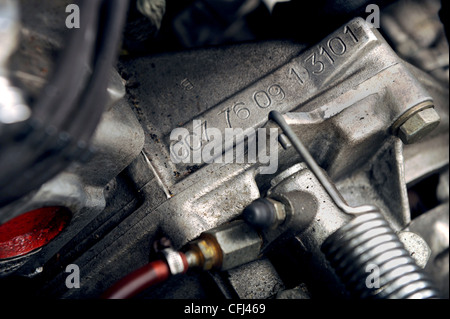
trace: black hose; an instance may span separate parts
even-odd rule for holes
[[[33,108],[33,117],[31,125],[34,129],[30,130],[26,138],[19,141],[12,140],[9,149],[2,147],[2,154],[0,154],[0,167],[9,167],[0,177],[0,187],[19,175],[25,169],[29,167],[41,157],[48,155],[48,151],[56,148],[62,142],[58,135],[63,120],[63,116],[67,117],[69,112],[76,109],[78,94],[73,88],[83,82],[87,67],[91,66],[91,61],[95,42],[100,4],[100,0],[84,0],[79,4],[83,22],[78,30],[76,29],[71,30],[69,44],[64,50],[62,57],[54,74],[49,83]]]
[[[77,99],[75,87],[80,86],[80,82],[83,83],[83,78],[92,64],[92,56],[95,46],[100,7],[102,0],[81,0],[79,5],[80,7],[80,18],[82,22],[79,29],[72,29],[69,31],[72,38],[68,42],[69,44],[65,47],[64,52],[53,77],[34,107],[33,112],[33,118],[45,122],[49,122],[56,127],[55,120],[61,120],[67,116],[67,111],[72,108]]]
[[[110,71],[115,61],[120,40],[121,40],[121,32],[125,23],[125,13],[128,7],[128,0],[112,0],[107,2],[105,10],[107,13],[107,18],[100,36],[100,48],[96,55],[93,75],[87,86],[88,90],[81,101],[81,107],[76,118],[66,125],[69,127],[68,132],[78,137],[83,141],[89,139],[96,127],[102,115],[107,95],[107,87],[110,75]]]
[[[95,2],[103,15],[98,24],[99,28],[95,53],[93,60],[93,71],[80,97],[73,92],[65,97],[63,89],[74,90],[68,83],[73,83],[73,81],[66,82],[52,92],[47,92],[37,106],[39,110],[47,110],[38,112],[34,120],[30,125],[35,127],[27,138],[18,146],[12,145],[13,154],[8,154],[0,159],[0,164],[11,166],[11,170],[0,177],[0,207],[7,204],[38,187],[64,169],[73,160],[85,155],[90,140],[103,113],[110,70],[115,61],[128,6],[128,0],[103,0],[100,8],[98,1],[83,0],[82,5],[91,5]],[[84,76],[86,65],[91,64],[85,59],[90,59],[89,48],[87,52],[80,55],[78,61],[82,66],[77,72],[76,78],[81,80]],[[46,112],[53,112],[55,108],[59,110],[53,116],[49,115],[53,122],[43,123]],[[76,48],[76,41],[80,41],[80,37],[74,36],[69,47]],[[58,71],[54,78],[64,80],[64,73]],[[91,17],[98,17],[98,9],[88,6],[93,9]],[[97,29],[97,24],[93,23],[90,27],[86,26],[90,30]],[[69,73],[70,68],[64,64],[63,70]],[[54,87],[50,82],[48,90],[52,91]],[[58,105],[62,101],[67,101],[65,105]],[[64,56],[61,60],[68,62]],[[22,151],[23,158],[19,156]],[[63,126],[67,131],[62,131]],[[75,64],[73,60],[69,64]],[[57,108],[62,107],[64,111]]]

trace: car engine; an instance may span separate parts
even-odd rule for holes
[[[0,265],[0,296],[5,297],[36,297],[52,299],[405,299],[449,299],[449,54],[445,1],[433,0],[278,1],[260,0],[44,0],[0,0]]]

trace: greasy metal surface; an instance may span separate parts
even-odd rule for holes
[[[336,207],[310,171],[300,164],[283,177],[276,177],[269,192],[272,175],[260,176],[257,164],[173,164],[170,159],[170,132],[177,127],[192,129],[192,119],[198,119],[223,131],[226,127],[259,128],[267,122],[269,110],[290,111],[285,116],[317,161],[334,181],[349,205],[372,204],[379,206],[395,229],[403,229],[409,222],[409,209],[404,181],[402,144],[392,131],[392,124],[412,107],[435,96],[427,93],[408,67],[396,56],[376,30],[371,29],[361,18],[347,24],[315,46],[305,51],[302,45],[279,41],[163,54],[123,61],[119,71],[127,81],[127,97],[145,132],[146,138],[139,172],[153,176],[138,187],[145,200],[140,207],[97,242],[85,253],[71,261],[79,265],[85,281],[81,290],[66,290],[64,285],[65,273],[59,274],[49,285],[49,292],[56,286],[57,294],[64,297],[93,297],[129,271],[146,262],[152,241],[161,233],[170,238],[177,249],[201,233],[236,218],[245,206],[265,193],[302,191],[315,203],[308,206],[318,212],[310,226],[296,237],[297,245],[310,256],[318,256],[311,260],[303,256],[310,280],[319,287],[326,287],[336,280],[317,247],[334,231],[348,221]],[[99,185],[88,192],[89,199],[99,195],[100,201],[91,206],[101,207],[101,186],[109,177],[100,170],[92,171],[88,166],[86,170],[77,170],[85,182]],[[259,266],[256,262],[230,271],[230,280],[243,296],[254,296],[255,292],[237,283]],[[277,174],[300,160],[291,147],[278,148],[280,163]],[[106,143],[105,153],[118,159],[127,141]],[[119,168],[100,160],[95,167],[113,166],[110,172],[118,173]],[[262,104],[260,97],[269,96],[271,103]],[[116,129],[113,125],[102,133],[107,135]],[[64,186],[74,185],[71,174]],[[333,289],[338,296],[342,287],[338,285]],[[97,182],[88,178],[95,173]],[[279,280],[271,277],[271,284]],[[272,295],[265,290],[261,295]],[[194,286],[192,279],[185,280]]]
[[[338,176],[355,169],[376,153],[388,135],[390,127],[401,114],[421,101],[431,99],[418,83],[403,66],[381,37],[361,20],[355,20],[319,44],[227,100],[237,101],[251,99],[253,91],[275,83],[286,88],[283,101],[264,111],[264,120],[260,113],[251,121],[237,120],[233,123],[247,127],[256,127],[265,122],[269,110],[278,105],[278,109],[286,110],[301,105],[303,113],[299,113],[299,122],[308,128],[317,122],[322,123],[329,137],[323,140],[322,126],[318,125],[315,130],[308,130],[307,142],[309,146],[313,135],[321,145],[313,146],[311,151],[332,175]],[[185,111],[196,104],[203,117],[211,115],[207,123],[223,128],[228,125],[224,114],[217,115],[228,102],[220,102],[220,98],[232,92],[233,86],[222,86],[226,91],[221,94],[213,87],[204,88],[205,80],[200,80],[202,69],[197,68],[195,73],[189,72],[195,78],[188,80],[192,85],[187,85],[182,70],[182,64],[193,58],[193,53],[180,54],[180,64],[166,68],[166,72],[172,72],[170,81],[180,79],[179,83],[171,82],[159,77],[158,82],[150,81],[150,76],[159,70],[167,57],[158,57],[153,61],[147,57],[126,63],[129,79],[128,88],[134,102],[135,109],[147,132],[152,138],[146,143],[145,150],[151,166],[167,190],[169,196],[178,195],[171,199],[170,210],[186,213],[167,214],[162,223],[164,229],[174,236],[174,241],[181,244],[197,236],[202,231],[232,217],[231,213],[220,219],[214,218],[215,213],[207,210],[215,206],[215,211],[230,211],[226,202],[222,207],[220,199],[234,198],[234,206],[242,207],[256,197],[247,197],[242,204],[239,198],[244,194],[258,194],[257,190],[241,192],[230,184],[220,186],[225,192],[210,192],[222,183],[247,170],[249,164],[211,164],[201,168],[196,164],[181,170],[169,160],[170,146],[166,138],[172,129],[183,123],[189,128],[194,113]],[[338,36],[349,41],[347,52],[336,58],[336,62],[319,71],[327,58],[322,55],[319,63],[320,48]],[[303,86],[297,76],[302,69],[299,64],[308,66],[309,71],[301,71],[311,77]],[[205,51],[196,52],[197,56],[207,62],[217,58],[214,50],[207,55]],[[296,158],[280,152],[280,158],[286,162]],[[247,171],[247,185],[255,185],[251,172]],[[188,204],[201,197],[203,204],[193,206]],[[181,196],[186,202],[181,206],[174,199]],[[204,179],[211,181],[202,187],[197,183]],[[339,135],[329,131],[337,127],[341,128]],[[312,58],[317,58],[316,66],[312,65]],[[385,113],[378,110],[388,105]],[[333,119],[333,125],[327,125],[329,119]],[[233,56],[234,48],[227,52]],[[233,87],[242,85],[239,81]],[[189,195],[183,196],[189,188]],[[234,214],[240,211],[233,208]],[[169,105],[178,105],[175,109]],[[406,89],[410,94],[403,94]]]
[[[173,66],[165,71],[176,73],[171,76],[171,83],[158,76],[158,82],[149,82],[150,76],[159,70],[159,63],[164,63],[163,59],[153,61],[145,58],[132,61],[125,66],[132,75],[130,88],[138,116],[144,120],[146,129],[156,143],[150,143],[146,148],[156,171],[171,192],[175,193],[179,186],[173,185],[200,167],[201,163],[175,164],[169,159],[170,148],[175,142],[170,140],[171,129],[182,126],[192,132],[192,120],[198,120],[206,127],[216,128],[223,132],[226,127],[239,127],[245,131],[262,126],[267,120],[267,114],[274,109],[283,112],[299,108],[304,113],[303,124],[308,125],[318,124],[338,115],[348,108],[353,117],[336,119],[336,123],[344,131],[336,137],[351,139],[349,144],[339,140],[327,142],[334,145],[339,144],[350,145],[343,148],[341,152],[353,153],[357,145],[357,152],[368,144],[356,145],[357,142],[367,141],[372,138],[371,144],[381,143],[381,134],[388,134],[391,125],[405,112],[416,104],[431,98],[402,65],[400,61],[381,37],[376,30],[370,29],[362,19],[356,19],[343,27],[312,48],[245,88],[241,86],[239,92],[223,100],[233,87],[229,84],[224,92],[219,93],[216,88],[205,86],[204,81],[197,78],[202,72],[196,71],[193,79],[183,78],[183,73],[178,70],[181,66]],[[348,154],[337,154],[342,158],[332,161],[327,157],[327,165],[335,163],[330,175],[343,174],[344,167],[355,167],[347,161],[353,158]],[[270,105],[257,106],[261,103],[258,92],[265,96],[269,96]],[[326,154],[319,154],[319,164],[325,161]],[[194,113],[184,111],[192,105],[196,107]],[[337,54],[327,57],[332,47]],[[180,64],[190,58],[181,56]],[[211,53],[204,61],[214,58]],[[382,113],[378,110],[381,106],[386,112]],[[371,114],[381,116],[375,120]],[[202,100],[202,96],[207,96],[209,100]],[[172,82],[179,77],[180,83]],[[353,129],[357,123],[360,129]],[[338,51],[338,43],[343,52]],[[359,101],[359,111],[355,110]],[[369,102],[374,107],[365,106]],[[323,153],[328,149],[321,147]],[[134,70],[142,71],[137,75]],[[312,153],[319,151],[314,149]],[[379,104],[372,101],[377,100]]]
[[[369,205],[365,205],[356,207],[351,207],[343,200],[341,195],[323,171],[317,164],[315,160],[286,122],[280,113],[276,111],[272,111],[269,117],[279,125],[284,133],[289,139],[294,147],[302,158],[307,164],[309,168],[320,182],[322,186],[327,192],[334,202],[344,213],[352,215],[353,214],[358,214],[377,210],[377,207]]]
[[[429,273],[445,298],[449,298],[449,206],[448,201],[446,203],[439,206],[419,217],[413,220],[409,228],[410,231],[418,234],[424,239],[431,249],[431,255],[425,269],[425,271]]]
[[[311,298],[305,285],[301,285],[301,286],[290,289],[284,290],[279,292],[276,297],[278,299],[309,299]]]
[[[233,269],[228,272],[228,279],[238,295],[242,299],[266,299],[271,298],[284,288],[285,286],[269,259],[264,258],[247,264],[241,267]]]
[[[303,164],[298,164],[293,168],[289,169],[287,173],[281,173],[284,179],[277,178],[277,183],[268,192],[269,197],[273,193],[288,193],[294,191],[310,194],[314,199],[316,205],[315,209],[317,212],[311,224],[307,228],[295,236],[300,250],[307,254],[298,256],[304,266],[304,277],[309,283],[315,282],[315,290],[328,285],[334,287],[324,294],[331,296],[340,296],[345,295],[343,287],[339,285],[339,281],[324,256],[320,249],[323,242],[333,233],[348,222],[352,217],[344,213],[338,208],[312,172],[308,170]],[[312,205],[304,205],[308,208]],[[301,210],[301,206],[296,209]]]
[[[269,109],[297,110],[285,115],[314,157],[337,184],[338,188],[350,205],[371,203],[379,206],[397,230],[409,223],[409,210],[403,177],[401,141],[391,135],[391,126],[408,109],[431,97],[396,56],[377,32],[368,28],[363,20],[356,20],[282,67],[283,59],[289,60],[299,48],[268,43],[259,46],[243,45],[222,49],[217,48],[142,58],[124,62],[121,71],[128,80],[127,89],[135,111],[148,136],[144,150],[148,158],[149,169],[155,174],[168,199],[159,207],[151,209],[145,204],[94,247],[95,254],[87,255],[76,261],[89,277],[102,281],[105,287],[118,278],[121,269],[137,266],[123,258],[132,252],[136,259],[144,259],[146,248],[158,230],[170,237],[176,247],[180,247],[204,231],[226,222],[238,215],[246,205],[268,190],[271,176],[258,176],[257,166],[248,164],[230,164],[188,165],[181,168],[170,161],[168,136],[172,129],[184,125],[189,128],[193,119],[207,119],[208,123],[223,128],[232,123],[246,127],[258,127],[266,122]],[[319,255],[318,248],[328,235],[346,222],[342,214],[330,201],[323,189],[307,180],[299,188],[310,193],[312,197],[319,198],[316,219],[299,237],[299,243],[313,255]],[[253,93],[267,89],[276,83],[286,92],[281,102],[274,99],[273,106],[264,111],[264,119],[257,111],[251,122],[229,116],[229,123],[225,117],[230,101],[252,103]],[[346,52],[331,63],[319,47],[327,48],[328,41],[337,37],[350,41]],[[283,150],[279,148],[280,172],[299,160],[292,149]],[[318,259],[309,265],[313,278],[325,286],[326,279],[314,274],[312,269],[328,269],[325,259]],[[277,58],[278,65],[261,52],[274,52],[270,57]],[[302,84],[297,76],[309,75],[308,81]],[[96,291],[88,286],[84,292],[88,297]],[[67,291],[65,297],[76,295],[76,291]],[[356,43],[350,31],[361,37]],[[102,275],[104,269],[109,269],[111,276]],[[232,79],[228,74],[246,74]],[[95,260],[107,260],[99,265]],[[195,65],[194,60],[203,62]]]
[[[259,127],[266,122],[268,113],[274,109],[282,113],[295,109],[301,110],[299,124],[318,124],[343,112],[347,108],[351,109],[362,103],[371,103],[370,99],[375,96],[378,102],[384,100],[385,106],[378,104],[376,108],[383,107],[387,112],[375,121],[371,116],[372,110],[368,110],[365,117],[361,109],[357,115],[352,109],[353,116],[337,120],[337,124],[343,131],[343,138],[347,137],[353,145],[352,152],[363,135],[366,140],[376,133],[385,133],[396,120],[411,107],[431,98],[428,94],[401,64],[399,60],[377,32],[369,28],[363,20],[355,19],[328,37],[316,46],[306,51],[296,58],[227,100],[218,104],[194,119],[202,123],[208,140],[207,127],[217,128],[223,133],[226,128],[244,128],[244,136],[249,130]],[[354,130],[354,119],[359,113],[364,127]],[[258,95],[262,91],[268,102],[263,105]],[[349,131],[347,121],[352,121],[353,133]],[[192,132],[191,123],[182,127]],[[340,159],[337,169],[343,169],[338,166],[347,163]],[[338,52],[335,43],[339,43],[342,52]],[[335,53],[332,58],[326,49]],[[203,140],[202,148],[206,142],[217,143]],[[195,148],[190,147],[192,154]],[[404,94],[406,88],[409,94]],[[171,147],[177,142],[171,142]],[[373,64],[375,58],[377,64]]]
[[[92,221],[105,207],[105,199],[104,188],[107,183],[121,172],[141,151],[144,141],[144,134],[129,106],[126,101],[121,100],[104,113],[93,139],[93,146],[98,149],[97,153],[85,164],[74,163],[65,171],[58,175],[32,194],[1,209],[0,216],[2,221],[8,220],[22,213],[38,208],[49,206],[58,206],[67,207],[73,214],[71,224],[56,238],[42,249],[38,258],[34,258],[32,262],[23,269],[24,274],[32,272],[36,268],[41,266],[78,232]]]
[[[174,243],[174,247],[180,247],[188,241],[198,237],[200,233],[228,221],[239,214],[244,207],[260,196],[259,190],[254,178],[255,170],[246,165],[231,164],[218,167],[207,167],[192,174],[169,190],[162,181],[166,180],[165,176],[176,180],[175,171],[168,169],[170,164],[160,160],[162,145],[160,139],[159,130],[169,131],[184,116],[191,114],[188,110],[193,106],[207,108],[209,104],[221,99],[222,94],[232,94],[234,90],[241,88],[299,52],[302,46],[287,42],[270,42],[261,44],[248,44],[219,49],[201,50],[147,58],[132,61],[138,71],[130,67],[127,88],[148,137],[145,147],[145,152],[149,159],[148,164],[156,177],[142,189],[142,193],[148,198],[141,207],[109,233],[86,254],[73,261],[79,265],[82,272],[86,274],[87,283],[83,291],[64,291],[63,294],[68,297],[81,293],[86,296],[95,296],[99,289],[106,288],[121,277],[123,273],[137,266],[136,262],[145,263],[150,248],[149,244],[154,238],[158,230],[166,234]],[[64,274],[59,274],[49,286],[49,292],[64,283]],[[184,90],[180,83],[188,75],[195,87],[190,90]],[[214,75],[224,86],[219,90],[215,82],[206,77],[214,68]],[[158,194],[159,199],[162,192],[167,202],[156,204],[149,201]],[[151,126],[144,111],[152,110],[147,116],[157,123],[157,129]],[[237,80],[229,76],[230,72],[239,74],[241,69],[246,71]],[[102,278],[100,287],[89,284]],[[201,84],[207,91],[198,91],[194,88]],[[263,52],[274,52],[268,58]],[[166,102],[178,108],[167,107]],[[148,79],[140,79],[144,75],[148,75]],[[244,66],[236,61],[245,61]],[[201,64],[193,63],[202,60]]]
[[[441,119],[438,127],[422,140],[414,144],[404,146],[404,157],[405,181],[409,188],[433,174],[448,170],[449,158],[449,110],[448,106],[449,96],[448,86],[438,81],[428,74],[410,65],[408,65],[412,73],[422,84],[426,89],[433,96],[434,106]]]
[[[169,146],[163,138],[169,134],[175,128],[185,124],[192,125],[191,121],[196,114],[204,112],[224,99],[245,88],[259,78],[288,61],[299,53],[304,47],[300,44],[284,41],[268,41],[270,42],[242,44],[227,47],[202,49],[145,57],[123,62],[123,68],[128,81],[127,86],[130,98],[147,134],[150,138],[145,147],[146,152],[151,160],[154,170],[173,195],[190,186],[193,182],[182,181],[190,174],[198,170],[199,166],[193,163],[184,169],[177,169],[170,159],[169,154]]]
[[[367,79],[351,89],[336,96],[323,97],[312,102],[314,109],[308,112],[300,111],[290,112],[285,115],[286,121],[302,139],[303,143],[308,146],[311,153],[320,166],[324,168],[334,180],[350,173],[363,164],[377,151],[394,132],[392,126],[400,115],[406,112],[404,105],[411,107],[426,100],[432,99],[422,86],[406,67],[399,63],[380,71],[377,75]],[[403,109],[403,113],[396,111],[396,108]]]
[[[410,222],[411,216],[406,185],[404,182],[405,179],[403,149],[403,143],[397,138],[391,137],[385,141],[372,158],[368,160],[360,170],[353,171],[345,177],[336,182],[336,186],[340,192],[350,205],[359,205],[367,203],[371,203],[380,208],[381,212],[395,230],[403,229]]]

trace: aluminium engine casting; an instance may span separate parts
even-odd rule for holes
[[[28,195],[0,208],[0,225],[32,209],[49,206],[67,207],[73,214],[69,225],[50,243],[29,254],[0,261],[0,288],[19,277],[36,283],[33,294],[56,298],[96,298],[130,272],[147,264],[158,252],[166,258],[171,272],[178,276],[140,293],[141,298],[204,298],[212,295],[230,298],[302,298],[397,297],[448,297],[448,285],[442,284],[442,277],[448,276],[448,239],[442,229],[448,228],[448,154],[448,89],[440,60],[431,66],[430,50],[414,55],[407,48],[421,42],[406,41],[399,29],[414,30],[405,19],[395,22],[404,2],[399,1],[381,13],[381,33],[363,18],[350,19],[314,45],[284,40],[271,40],[131,56],[125,53],[110,73],[106,108],[91,144],[98,152],[83,162],[75,162]],[[21,47],[5,74],[32,96],[38,96],[48,79],[40,66],[52,67],[51,52],[64,44],[64,33],[58,33],[51,23],[65,18],[56,16],[53,21],[33,16],[33,1],[23,0],[20,7],[22,16]],[[148,41],[149,34],[165,25],[159,20],[165,1],[138,1],[136,14],[143,13],[139,18],[129,17],[128,29],[150,20],[139,36],[127,29],[123,41],[132,51],[131,41]],[[232,162],[174,161],[172,156],[178,141],[170,136],[175,129],[183,129],[182,147],[191,153],[217,144],[235,151]],[[276,172],[267,171],[268,163],[263,161],[239,162],[237,148],[249,145],[257,129],[265,129],[267,150],[276,153]],[[411,190],[431,176],[438,177],[437,206],[418,217],[411,215]],[[277,110],[308,151],[317,168],[297,152],[294,143],[268,115]],[[369,263],[379,266],[381,283],[388,290],[373,292],[357,285],[366,284]],[[81,289],[67,289],[65,266],[77,264],[81,274]],[[354,216],[345,213],[356,207],[377,207],[376,211]],[[62,0],[44,4],[49,11],[61,9],[71,2]],[[251,210],[271,213],[257,222],[247,220]],[[183,251],[190,267],[204,269],[185,273],[180,255],[173,251]],[[241,129],[235,143],[225,140],[227,129]],[[157,17],[144,10],[151,4],[158,4]],[[182,16],[168,15],[174,19],[174,29],[179,30]],[[372,223],[379,228],[367,234],[357,226],[371,227]],[[45,52],[38,59],[31,48],[37,45]],[[408,269],[398,277],[389,277],[391,270]],[[168,239],[164,249],[154,249],[161,238]],[[187,36],[179,42],[192,43],[195,38]],[[188,10],[207,10],[196,4]],[[189,142],[199,134],[198,146]],[[269,133],[271,129],[277,132],[275,142]],[[389,264],[391,252],[398,259]],[[28,69],[23,60],[32,60]],[[369,241],[358,241],[364,234]],[[437,283],[437,292],[430,282]]]

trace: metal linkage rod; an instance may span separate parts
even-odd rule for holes
[[[341,195],[330,181],[316,162],[308,150],[303,144],[284,119],[283,115],[276,111],[271,111],[269,114],[269,119],[273,120],[282,130],[299,154],[322,185],[337,206],[344,212],[351,215],[379,211],[377,207],[373,205],[364,205],[356,207],[353,207],[346,204]]]

